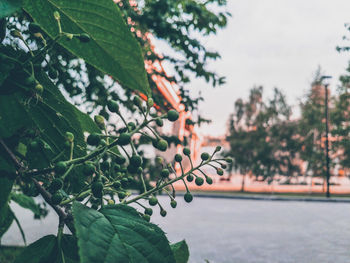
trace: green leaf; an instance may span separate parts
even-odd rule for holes
[[[0,224],[0,241],[1,239],[1,238],[6,232],[11,225],[14,219],[14,215],[12,211],[7,204],[2,210],[1,208]]]
[[[22,262],[31,263],[58,263],[62,262],[60,256],[61,254],[58,248],[58,244],[57,237],[53,235],[48,235],[38,240],[26,247],[22,253],[16,258],[15,263],[24,263]],[[77,249],[76,240],[73,236],[69,235],[63,235],[61,241],[61,247],[64,255],[65,263],[79,263],[79,258],[77,254]]]
[[[87,207],[75,201],[73,207],[73,214],[78,242],[80,259],[82,263],[92,262],[97,263],[119,262],[138,263],[143,262],[162,263],[175,262],[169,243],[163,231],[156,225],[146,222],[134,208],[124,205],[109,205],[104,207],[99,211]]]
[[[2,18],[10,15],[16,11],[21,8],[22,2],[22,0],[1,0],[0,3],[0,18]]]
[[[189,250],[187,244],[185,240],[183,240],[181,241],[170,245],[171,248],[173,252],[176,262],[177,263],[187,263],[189,259]]]
[[[125,23],[117,4],[110,0],[77,0],[73,1],[69,0],[26,0],[24,3],[24,8],[29,14],[34,19],[51,38],[55,38],[58,34],[58,28],[57,23],[53,16],[54,11],[58,11],[61,17],[62,31],[69,33],[78,34],[85,33],[89,35],[91,39],[88,43],[81,43],[76,37],[71,40],[64,38],[57,42],[75,55],[82,58],[88,63],[105,73],[112,76],[124,86],[133,90],[140,91],[148,95],[150,91],[140,46]]]
[[[39,207],[35,202],[33,198],[23,194],[11,193],[10,197],[11,199],[12,200],[22,207],[30,210],[36,215],[40,215],[40,211]]]

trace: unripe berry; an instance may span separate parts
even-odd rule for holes
[[[176,121],[179,117],[179,113],[175,110],[169,110],[167,114],[167,119],[172,122]]]
[[[108,110],[114,113],[118,113],[119,111],[119,106],[117,102],[113,100],[110,100],[107,104]]]
[[[228,163],[232,163],[233,161],[234,160],[230,157],[228,157],[224,160]]]
[[[212,178],[208,177],[206,177],[206,181],[210,186],[213,182]]]
[[[37,81],[36,80],[34,76],[29,76],[29,77],[25,79],[25,84],[28,86],[35,87]]]
[[[160,215],[163,217],[165,217],[167,214],[166,210],[162,209],[160,212]]]
[[[135,129],[136,128],[136,124],[134,122],[130,122],[127,124],[129,128],[131,131]]]
[[[225,164],[221,164],[221,168],[224,169],[228,168],[227,167],[227,165]]]
[[[40,146],[37,140],[33,140],[35,141],[31,141],[29,145],[29,148],[34,151],[38,150]]]
[[[121,182],[120,181],[116,181],[113,183],[113,187],[116,189],[119,189],[121,186]]]
[[[158,201],[159,200],[155,197],[153,196],[149,198],[149,205],[153,206],[157,205]]]
[[[176,208],[177,204],[178,203],[174,200],[173,199],[170,203],[170,204],[172,208]]]
[[[194,179],[193,175],[189,174],[186,178],[188,182],[192,182]]]
[[[103,192],[103,186],[102,182],[97,181],[99,182],[94,182],[91,186],[91,190],[94,197],[98,198],[102,198]]]
[[[60,204],[63,199],[63,197],[61,193],[56,193],[52,195],[51,200],[51,201],[53,205],[57,205]]]
[[[159,150],[164,152],[165,151],[167,150],[168,146],[168,144],[166,140],[162,139],[160,139],[157,143],[157,149],[159,149]]]
[[[133,101],[136,106],[140,108],[141,106],[142,108],[142,101],[139,96],[136,95],[133,100]]]
[[[158,156],[155,158],[155,163],[158,165],[162,165],[163,161],[164,161],[162,157]]]
[[[70,132],[66,132],[65,135],[66,140],[70,142],[73,142],[74,140],[74,134]]]
[[[115,201],[111,199],[109,199],[108,202],[109,205],[111,205],[115,204]]]
[[[85,43],[89,42],[90,40],[90,36],[88,34],[84,33],[81,34],[77,36],[80,41],[80,42]]]
[[[60,15],[58,11],[54,11],[53,16],[54,14],[54,18],[57,20],[60,20]]]
[[[56,164],[54,169],[56,174],[60,175],[64,173],[67,169],[67,164],[65,162],[61,161]]]
[[[94,120],[98,127],[103,130],[104,128],[105,130],[105,120],[103,116],[99,115],[95,115],[94,118]]]
[[[153,214],[153,210],[150,208],[145,208],[145,209],[144,213],[150,216]]]
[[[168,169],[164,169],[161,171],[161,175],[163,178],[167,178],[169,175],[169,170]]]
[[[52,79],[56,79],[58,76],[58,71],[57,71],[50,67],[48,72],[48,76]]]
[[[117,142],[118,144],[119,145],[124,146],[129,144],[131,140],[131,135],[127,133],[124,133],[120,134],[120,135]]]
[[[182,160],[182,156],[180,154],[176,154],[174,160],[175,158],[175,161],[180,163]]]
[[[190,203],[193,199],[193,197],[191,193],[189,192],[187,192],[184,196],[184,200],[188,203]]]
[[[199,186],[203,185],[204,181],[205,180],[201,177],[196,177],[195,182],[196,185]]]
[[[118,192],[118,198],[121,200],[125,198],[126,197],[126,193],[124,192]]]
[[[50,191],[51,189],[54,193],[55,192],[63,187],[63,181],[61,179],[57,178],[53,179],[53,180],[50,185]]]
[[[100,134],[94,133],[90,134],[87,138],[87,143],[90,145],[94,146],[98,146],[101,140],[100,136],[98,135]]]
[[[151,98],[150,97],[147,101],[147,105],[150,109],[154,104],[154,100]]]
[[[144,214],[143,217],[147,222],[150,222],[150,216],[146,214]]]
[[[163,125],[164,124],[162,119],[160,118],[156,118],[156,120],[155,121],[157,126],[162,127]]]
[[[32,34],[41,32],[41,29],[39,25],[35,23],[30,23],[28,28],[29,30]]]
[[[223,170],[221,168],[217,168],[217,174],[221,176],[224,174]]]
[[[187,156],[190,156],[191,152],[189,148],[184,148],[183,150],[183,154]]]
[[[210,157],[210,156],[207,152],[203,152],[201,155],[201,159],[204,161],[208,160]]]
[[[215,150],[215,152],[217,152],[221,150],[221,146],[217,146]]]
[[[130,165],[131,165],[137,168],[141,166],[142,162],[142,158],[138,155],[133,155],[130,159]]]
[[[143,168],[142,167],[138,167],[136,173],[136,174],[141,175],[143,172]]]
[[[37,85],[36,83],[35,89],[36,93],[38,93],[40,95],[43,93],[44,89],[42,85],[38,83]]]
[[[116,163],[120,165],[124,164],[126,162],[126,158],[124,156],[120,155],[116,155],[115,158]]]

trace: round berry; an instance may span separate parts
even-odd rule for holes
[[[234,160],[230,157],[228,157],[224,160],[228,163],[232,163],[233,161]]]
[[[60,175],[64,173],[67,169],[67,164],[65,162],[62,161],[58,162],[55,166],[54,171],[55,169],[56,174]]]
[[[119,189],[121,186],[121,182],[120,181],[116,181],[113,183],[113,187],[116,189]]]
[[[124,133],[120,134],[120,135],[117,142],[118,144],[119,145],[124,146],[129,144],[131,140],[131,135],[127,133]]]
[[[207,152],[203,152],[201,155],[201,159],[204,161],[208,160],[210,157],[210,156]]]
[[[88,34],[84,33],[81,34],[77,36],[80,41],[80,42],[85,43],[89,42],[90,40],[90,36]]]
[[[60,204],[63,199],[63,195],[60,193],[56,193],[52,195],[51,200],[51,201],[53,205],[57,205]]]
[[[70,132],[66,132],[65,135],[66,140],[70,142],[73,142],[74,140],[74,134]]]
[[[142,101],[140,97],[136,95],[133,99],[134,104],[138,107],[141,107],[142,105]]]
[[[190,203],[193,199],[193,197],[191,193],[187,192],[184,196],[184,200],[188,203]]]
[[[149,198],[149,205],[154,206],[158,204],[158,199],[155,197],[153,196]]]
[[[162,209],[160,212],[160,215],[163,217],[165,217],[167,214],[166,210]]]
[[[153,214],[153,210],[150,208],[145,208],[144,213],[150,216]]]
[[[208,177],[206,177],[206,181],[210,186],[213,182],[212,178]]]
[[[29,148],[34,151],[39,149],[40,146],[37,140],[33,140],[35,141],[31,141],[29,145]]]
[[[182,160],[182,156],[180,154],[176,154],[174,160],[175,158],[175,161],[180,163]]]
[[[124,164],[126,162],[126,158],[124,156],[120,155],[116,155],[115,158],[116,163],[120,165]]]
[[[135,129],[136,128],[136,124],[134,122],[130,122],[127,124],[129,128],[131,131]]]
[[[102,198],[103,192],[103,186],[102,182],[94,182],[91,186],[91,190],[94,197],[98,198]]]
[[[167,114],[167,119],[172,122],[176,121],[179,117],[179,113],[175,110],[169,110]]]
[[[51,190],[54,192],[55,192],[63,187],[63,182],[60,178],[57,178],[53,179],[53,180],[50,185]]]
[[[121,183],[122,187],[126,188],[125,187],[129,184],[129,182],[128,178],[125,177],[121,179]]]
[[[199,186],[203,185],[204,181],[205,180],[201,177],[196,177],[195,182],[196,185]]]
[[[163,178],[167,178],[168,177],[170,173],[168,169],[162,169],[161,174],[161,175]]]
[[[141,175],[143,172],[143,168],[142,167],[138,167],[136,173],[136,174]]]
[[[221,168],[224,169],[228,168],[227,167],[227,165],[225,164],[221,164]]]
[[[150,215],[144,214],[143,217],[147,222],[150,222]]]
[[[193,175],[189,174],[186,178],[188,182],[192,182],[194,179]]]
[[[98,135],[100,134],[94,133],[90,134],[87,138],[87,143],[90,145],[94,146],[98,146],[101,140],[100,136]]]
[[[163,125],[164,124],[162,119],[160,118],[156,118],[155,122],[157,126],[162,127]]]
[[[221,146],[217,146],[215,150],[217,152],[221,150]]]
[[[118,192],[118,198],[121,200],[125,198],[126,197],[126,193],[124,192]]]
[[[162,157],[158,156],[155,158],[155,163],[158,165],[162,165],[162,164],[164,160]]]
[[[137,168],[141,166],[142,162],[142,158],[138,155],[133,155],[130,159],[130,165],[131,165]]]
[[[94,120],[98,127],[103,130],[104,128],[105,130],[105,120],[103,116],[99,115],[95,115],[94,118]]]
[[[48,72],[48,76],[52,79],[56,79],[58,76],[58,71],[54,69],[51,67],[50,67]]]
[[[224,172],[221,168],[217,168],[217,173],[220,177],[221,176],[225,173]]]
[[[111,205],[115,204],[115,201],[111,199],[109,199],[108,202],[109,205]]]
[[[183,154],[187,156],[190,156],[191,152],[189,148],[184,148],[183,150]]]
[[[108,110],[114,113],[118,113],[119,111],[119,106],[117,102],[113,100],[110,100],[107,104]]]
[[[41,32],[41,29],[39,25],[35,23],[30,23],[28,28],[30,32],[34,34],[37,33]]]
[[[132,166],[134,165],[129,164],[127,167],[127,171],[132,174],[136,174],[138,170],[138,167]]]
[[[147,102],[147,106],[150,108],[154,105],[154,100],[152,98],[148,98]]]
[[[173,199],[170,203],[170,204],[172,208],[176,208],[177,204],[178,203],[174,200]]]
[[[36,83],[35,89],[36,93],[37,93],[41,95],[43,93],[44,89],[42,85],[38,83],[37,85]]]
[[[165,152],[167,150],[168,146],[168,144],[166,140],[162,139],[160,139],[157,143],[157,147],[155,147],[161,151]]]

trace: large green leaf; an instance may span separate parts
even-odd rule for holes
[[[7,204],[6,206],[1,209],[0,226],[0,241],[1,239],[1,238],[6,232],[11,225],[14,219],[14,215],[12,211]]]
[[[0,3],[0,18],[2,18],[10,15],[16,11],[21,7],[22,1],[23,0],[1,0]]]
[[[187,244],[185,240],[183,240],[174,244],[171,244],[171,248],[173,252],[176,262],[177,263],[187,263],[189,259],[189,250]]]
[[[12,200],[22,207],[30,210],[36,215],[40,215],[40,207],[35,202],[33,198],[23,194],[11,193],[10,197],[11,199]]]
[[[53,235],[45,236],[26,247],[22,253],[16,258],[15,263],[59,263],[63,262],[61,258],[61,252],[59,251],[57,237]],[[79,263],[79,258],[77,252],[77,248],[76,241],[74,237],[70,235],[63,235],[61,242],[61,248],[63,252],[65,263]]]
[[[86,263],[90,262],[99,263],[117,262],[124,263],[141,263],[145,262],[160,263],[176,263],[164,232],[159,227],[144,220],[134,208],[124,205],[112,205],[106,206],[99,211],[87,207],[77,202],[73,203],[73,214],[78,242],[80,259],[82,263]]]
[[[58,42],[73,54],[84,59],[88,63],[105,73],[110,75],[120,82],[124,86],[131,89],[140,91],[146,94],[150,94],[150,89],[148,83],[141,49],[137,41],[132,35],[128,27],[125,23],[118,6],[111,0],[35,0],[26,0],[24,3],[24,9],[28,12],[35,22],[39,24],[48,35],[53,38],[58,35],[58,27],[53,15],[54,11],[58,11],[61,15],[62,31],[76,34],[87,33],[92,39],[87,43],[81,43],[76,37],[71,40],[63,39]]]

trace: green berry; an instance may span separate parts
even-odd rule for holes
[[[42,85],[38,83],[37,85],[36,83],[35,89],[36,93],[38,93],[40,95],[43,93],[44,89]]]
[[[163,217],[165,217],[167,214],[166,210],[162,209],[160,212],[160,215]]]
[[[57,71],[50,67],[48,72],[48,76],[52,79],[56,79],[58,76],[58,71]]]
[[[182,160],[182,156],[180,154],[176,154],[174,160],[175,158],[175,161],[180,163]]]
[[[158,156],[155,158],[155,163],[158,165],[162,165],[162,164],[164,160],[162,157]]]
[[[126,197],[126,193],[124,192],[118,192],[118,198],[121,200],[125,198]]]
[[[108,110],[114,113],[118,113],[119,111],[119,106],[117,102],[113,100],[110,100],[107,104]]]
[[[99,206],[99,205],[94,203],[94,204],[91,205],[91,208],[95,210],[97,210]]]
[[[74,140],[74,134],[70,132],[66,132],[65,135],[66,140],[70,142],[73,142]]]
[[[178,203],[174,200],[173,199],[170,203],[170,204],[172,208],[176,208],[177,204]]]
[[[128,178],[125,177],[121,179],[121,184],[124,189],[129,183],[129,182]]]
[[[105,121],[104,117],[100,115],[96,115],[95,117],[94,115],[94,120],[98,127],[102,130],[106,129],[105,128]]]
[[[201,177],[196,177],[195,182],[196,185],[199,186],[203,185],[204,181],[205,180]]]
[[[115,158],[116,163],[120,165],[124,164],[126,162],[126,158],[124,156],[120,155],[116,155]]]
[[[221,164],[221,168],[224,169],[228,168],[227,167],[227,165],[225,164]]]
[[[192,182],[194,180],[194,176],[190,174],[186,177],[186,178],[188,182]]]
[[[101,140],[100,136],[98,135],[100,134],[94,133],[93,133],[89,135],[87,139],[87,143],[90,145],[94,146],[98,146]]]
[[[142,164],[142,158],[138,155],[133,155],[130,159],[130,165],[134,166],[135,167],[140,167]]]
[[[187,192],[184,196],[184,200],[188,203],[190,203],[193,199],[193,197],[191,193],[189,192]]]
[[[53,12],[54,17],[56,20],[60,20],[60,13],[58,11],[54,11],[54,14]]]
[[[40,146],[37,140],[33,140],[35,141],[31,141],[29,145],[29,148],[34,151],[38,150]]]
[[[143,172],[143,168],[142,167],[138,167],[136,173],[136,174],[141,175]]]
[[[138,170],[138,167],[132,166],[134,165],[129,164],[127,168],[127,171],[131,174],[136,174]]]
[[[103,186],[102,182],[97,181],[99,182],[94,182],[91,186],[91,190],[94,197],[98,198],[102,198],[103,194]]]
[[[106,146],[107,144],[106,140],[102,139],[101,138],[99,145],[102,146]]]
[[[131,135],[127,133],[124,133],[120,134],[120,135],[117,142],[118,144],[119,145],[124,146],[129,144],[131,140]]]
[[[191,152],[189,148],[184,148],[183,150],[183,154],[187,156],[190,156]]]
[[[80,34],[79,36],[77,36],[80,41],[80,42],[85,43],[89,42],[90,40],[90,36],[88,34],[84,33]]]
[[[162,174],[160,175],[164,178],[167,178],[168,177],[170,173],[168,169],[163,169],[160,174]]]
[[[136,95],[133,99],[133,101],[136,106],[140,108],[141,106],[142,108],[142,101],[139,96]]]
[[[59,178],[55,178],[51,183],[50,187],[53,192],[55,192],[63,187],[63,181]]]
[[[221,176],[225,173],[224,172],[221,168],[217,168],[217,174]]]
[[[150,216],[153,214],[153,210],[150,208],[145,208],[144,213]]]
[[[56,193],[52,195],[51,200],[51,201],[53,205],[57,205],[60,204],[63,199],[63,198],[62,194],[58,193]]]
[[[134,122],[130,122],[127,124],[130,130],[132,131],[132,130],[136,129],[136,124]]]
[[[62,162],[59,162],[56,164],[54,169],[57,174],[60,175],[64,173],[67,169],[67,164],[65,162],[61,161]]]
[[[172,122],[176,121],[179,117],[179,113],[175,110],[169,110],[167,114],[167,119]]]
[[[232,163],[233,161],[234,160],[230,157],[228,157],[224,160],[228,163]]]
[[[168,144],[166,140],[162,139],[160,139],[157,143],[157,147],[155,147],[161,151],[165,152],[167,150],[168,146]]]
[[[33,34],[41,32],[41,29],[39,25],[35,23],[30,23],[28,28],[31,33]]]
[[[155,197],[153,196],[149,198],[149,205],[154,206],[158,204],[158,199]]]
[[[210,155],[206,152],[205,152],[201,154],[201,159],[204,161],[208,160],[210,157]]]
[[[212,178],[208,177],[206,177],[206,181],[210,186],[213,182]]]
[[[108,202],[109,205],[111,205],[115,204],[115,201],[111,199],[109,199]]]
[[[36,80],[34,76],[29,76],[29,77],[25,79],[25,84],[28,86],[34,87],[35,86],[37,81]]]
[[[215,150],[215,152],[217,152],[221,150],[221,146],[217,146]]]
[[[163,125],[164,124],[162,119],[160,118],[156,118],[155,122],[157,126],[162,127]]]
[[[143,217],[147,222],[150,222],[150,215],[144,214]]]
[[[120,181],[116,181],[113,183],[113,187],[116,189],[119,189],[121,186],[121,182]]]
[[[147,101],[147,105],[150,109],[154,104],[154,100],[151,98],[150,97]]]

